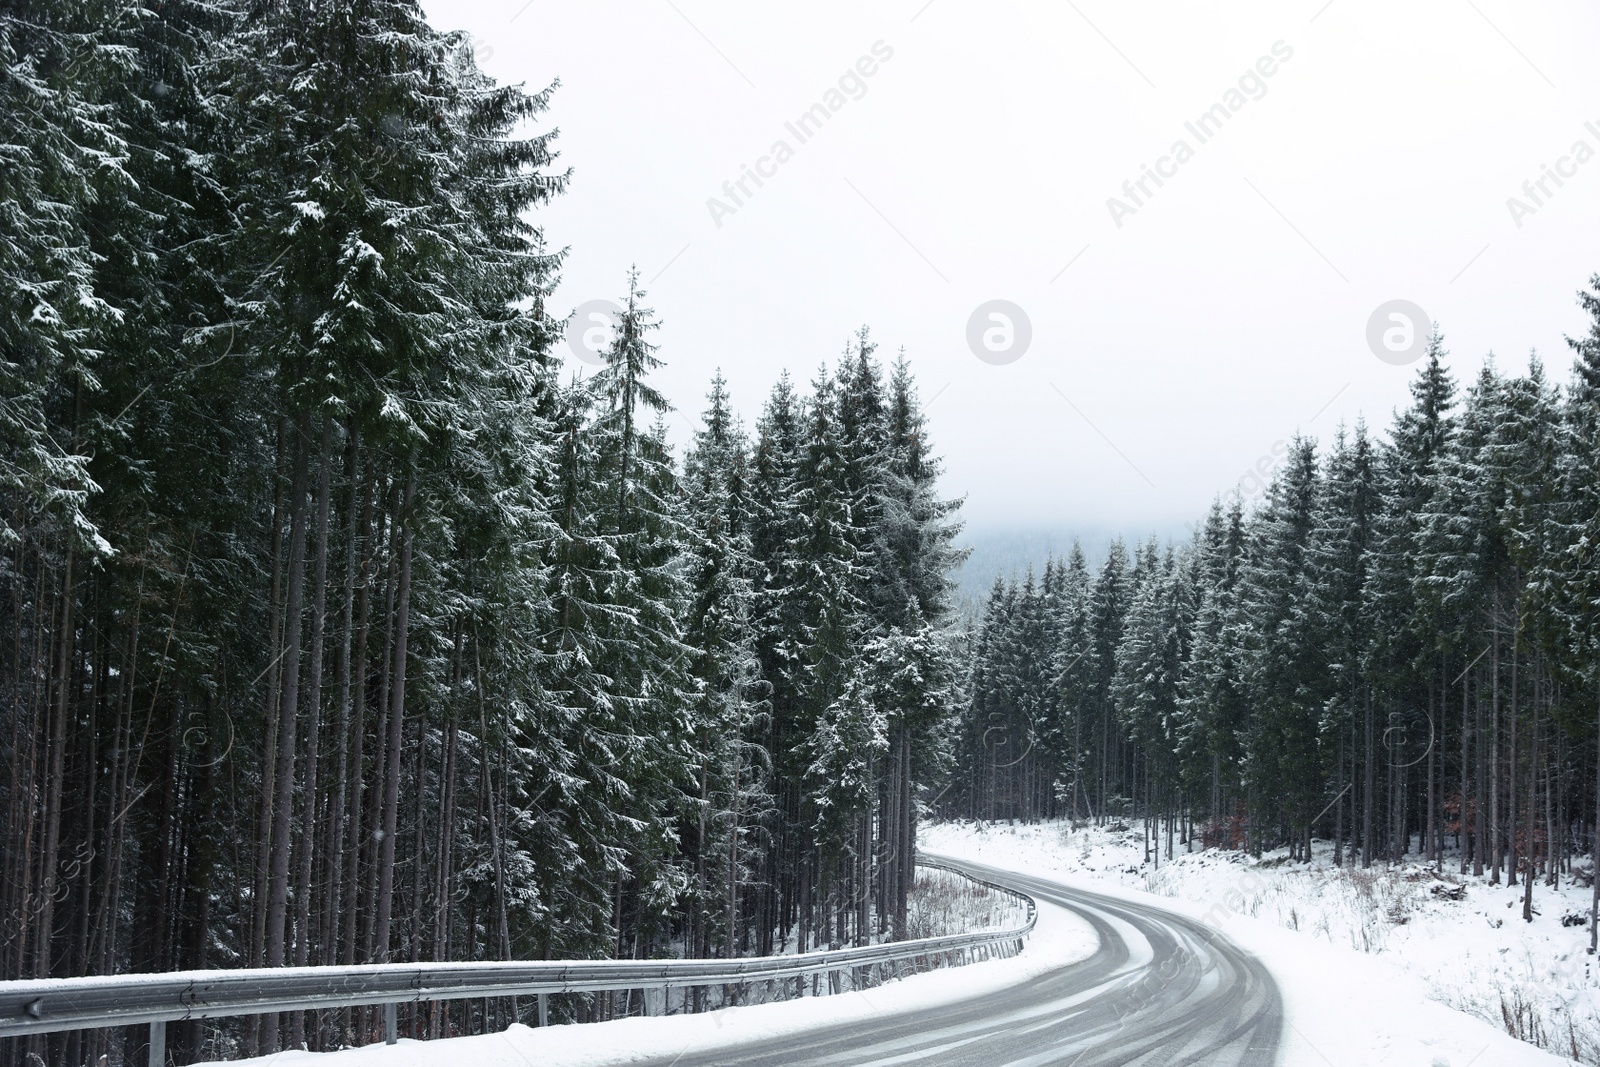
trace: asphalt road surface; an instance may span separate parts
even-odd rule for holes
[[[1137,1065],[1229,1067],[1268,1067],[1275,1062],[1282,1026],[1281,1000],[1275,983],[1261,962],[1200,922],[1157,908],[1067,887],[1054,882],[940,857],[941,861],[1073,911],[1095,928],[1101,945],[1093,956],[1016,986],[957,1003],[829,1027],[713,1053],[688,1053],[657,1061],[660,1067],[835,1065],[853,1067],[919,1064],[989,1067],[1133,1067]]]

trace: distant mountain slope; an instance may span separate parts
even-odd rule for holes
[[[1036,575],[1041,573],[1048,558],[1067,556],[1075,539],[1079,542],[1092,567],[1099,563],[1114,538],[1121,536],[1128,543],[1145,540],[1153,531],[1164,540],[1185,540],[1191,535],[1187,525],[1175,524],[1168,528],[1117,530],[1109,527],[1072,524],[1053,525],[969,526],[958,542],[971,549],[971,555],[955,574],[962,616],[979,610],[996,578],[1022,577],[1031,564]]]

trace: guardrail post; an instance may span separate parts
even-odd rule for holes
[[[384,1021],[385,1043],[393,1046],[398,1040],[398,1005],[393,1002],[384,1004]]]
[[[148,1067],[165,1067],[166,1049],[166,1020],[150,1023],[149,1030],[149,1042]]]
[[[548,993],[539,993],[537,996],[537,1006],[538,1024],[541,1028],[548,1025]]]

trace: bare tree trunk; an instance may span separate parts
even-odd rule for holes
[[[1499,625],[1499,594],[1496,590],[1493,611],[1493,632],[1491,664],[1491,716],[1489,737],[1488,776],[1490,809],[1488,822],[1491,871],[1490,884],[1499,884],[1501,867],[1504,852],[1499,807],[1500,777],[1499,748],[1500,718]]]
[[[138,588],[139,596],[128,631],[128,653],[119,676],[119,688],[116,696],[117,722],[113,745],[112,784],[108,790],[105,874],[105,886],[95,924],[97,942],[95,952],[97,973],[108,974],[113,971],[122,883],[123,853],[127,820],[120,817],[130,803],[129,750],[131,746],[134,687],[138,657],[144,570],[142,566]]]
[[[295,966],[305,966],[310,962],[312,876],[320,798],[319,767],[322,680],[324,652],[333,434],[333,421],[325,416],[322,421],[315,523],[315,553],[306,708],[307,717],[302,822],[295,885]],[[297,1049],[305,1044],[304,1012],[294,1012],[291,1017],[291,1045]]]
[[[890,934],[893,940],[900,941],[906,939],[906,879],[909,850],[909,813],[906,809],[906,726],[901,722],[895,732],[895,742],[892,749],[889,788],[891,794],[889,850],[890,867],[885,877],[889,887]]]
[[[265,958],[267,895],[271,857],[277,752],[278,713],[281,694],[283,550],[283,514],[286,504],[283,470],[289,423],[281,416],[278,420],[271,538],[272,572],[269,597],[268,658],[265,670],[268,685],[264,711],[265,734],[261,751],[261,783],[251,910],[251,938],[248,957],[251,966],[260,966]],[[245,1053],[248,1058],[261,1052],[261,1035],[267,1016],[251,1015],[246,1025]]]
[[[91,644],[88,656],[95,681],[85,708],[88,719],[84,736],[83,776],[80,791],[84,823],[81,838],[87,848],[93,848],[97,829],[96,823],[98,803],[96,784],[102,767],[101,711],[105,692],[110,657],[101,640],[101,627],[91,624],[87,628]],[[94,968],[90,923],[95,885],[95,866],[92,855],[81,867],[74,967],[70,974],[93,974]],[[208,703],[208,742],[212,720]],[[82,1058],[81,1045],[69,1052],[78,1052],[77,1058]],[[96,613],[90,608],[91,619]]]
[[[1435,711],[1435,678],[1430,672],[1428,691],[1428,710],[1430,726],[1430,735],[1426,770],[1427,784],[1426,837],[1423,850],[1425,862],[1439,863],[1438,838],[1436,831],[1436,805],[1435,750],[1434,724],[1439,721]]]
[[[1530,728],[1531,738],[1529,765],[1529,792],[1526,813],[1526,870],[1524,874],[1524,889],[1522,914],[1525,922],[1531,922],[1533,917],[1532,902],[1536,854],[1535,841],[1539,755],[1540,742],[1538,704],[1535,700]]]
[[[453,844],[455,820],[458,736],[457,720],[453,711],[446,727],[443,774],[443,797],[437,853],[437,875],[432,957],[436,961],[447,961],[451,954],[451,906],[454,886],[453,873]],[[432,1038],[448,1036],[448,1003],[435,1002],[434,1015],[430,1028]],[[460,674],[460,637],[458,633],[456,683],[455,689],[459,692]],[[439,1019],[443,1012],[443,1024]]]
[[[506,885],[501,838],[499,833],[498,806],[491,766],[491,748],[479,647],[474,635],[473,645],[475,684],[477,694],[480,725],[481,766],[482,786],[488,813],[490,842],[493,864],[498,932],[498,943],[502,959],[511,959],[511,946],[506,905]]]
[[[1507,717],[1508,751],[1507,798],[1508,851],[1507,886],[1515,885],[1519,864],[1518,848],[1515,834],[1517,825],[1518,727],[1520,645],[1521,620],[1519,616],[1513,634],[1511,673],[1511,684]],[[1527,847],[1532,850],[1531,838]]]
[[[410,962],[420,961],[424,942],[423,915],[422,909],[426,890],[427,844],[426,810],[423,805],[425,789],[425,756],[428,730],[425,708],[423,719],[418,725],[416,742],[411,765],[411,794],[414,800],[411,824],[413,828],[412,837],[413,854],[411,866],[411,910],[409,928]]]
[[[709,955],[709,939],[703,914],[704,909],[699,903],[706,895],[708,876],[706,860],[709,844],[707,831],[710,803],[709,767],[713,743],[708,730],[703,730],[700,747],[701,757],[699,772],[700,797],[697,812],[695,861],[696,897],[689,917],[688,930],[690,953],[698,959]]]
[[[1469,687],[1470,667],[1461,673],[1462,693],[1461,742],[1461,775],[1459,813],[1457,839],[1461,855],[1460,873],[1464,875],[1468,870],[1468,857],[1471,850],[1471,838],[1469,834],[1470,772]]]
[[[1483,682],[1481,678],[1477,682],[1474,705],[1475,765],[1474,785],[1475,801],[1473,842],[1474,846],[1473,873],[1474,877],[1483,877],[1485,870],[1485,856],[1489,848],[1489,837],[1490,829],[1483,809],[1487,791],[1489,745],[1484,724],[1484,707]]]
[[[290,514],[289,568],[286,594],[283,685],[279,708],[276,764],[273,803],[271,850],[269,855],[265,960],[267,966],[282,966],[286,958],[286,933],[297,740],[305,568],[306,503],[309,460],[309,418],[303,414],[296,419]],[[264,1016],[265,1052],[278,1050],[277,1014]]]
[[[1345,774],[1345,730],[1341,728],[1338,734],[1336,764],[1338,771],[1333,785],[1339,789],[1333,803],[1334,811],[1334,824],[1333,837],[1334,841],[1333,862],[1336,867],[1342,867],[1344,858],[1343,828],[1344,796],[1349,787],[1340,783]]]
[[[382,831],[383,807],[388,770],[388,740],[393,674],[394,612],[398,575],[399,555],[396,542],[402,526],[395,517],[399,511],[397,486],[391,481],[388,492],[385,547],[384,606],[383,610],[384,630],[377,696],[378,719],[374,733],[376,749],[367,814],[365,899],[362,911],[363,956],[366,962],[377,962],[375,941],[379,903],[378,872]]]
[[[60,633],[58,637],[59,659],[53,721],[47,741],[49,755],[46,783],[45,837],[41,873],[41,898],[35,934],[34,978],[50,978],[54,921],[54,905],[57,888],[65,750],[69,740],[67,726],[74,644],[74,577],[75,549],[74,532],[69,532],[61,595]]]
[[[335,792],[328,805],[325,869],[327,882],[323,896],[322,935],[324,963],[342,962],[344,950],[344,924],[349,920],[344,904],[344,848],[350,791],[351,663],[354,617],[355,588],[361,539],[357,527],[362,482],[359,435],[352,432],[348,445],[349,500],[344,532],[346,544],[345,575],[343,584],[341,638],[337,651],[336,682],[337,691]]]
[[[212,695],[206,694],[205,701],[207,727],[204,754],[205,764],[197,786],[199,797],[193,808],[189,825],[196,833],[196,843],[190,847],[188,893],[193,903],[193,912],[186,917],[186,946],[179,966],[184,969],[204,969],[207,965],[207,949],[211,936],[210,882],[218,830],[214,824],[220,759],[216,753],[215,710]],[[181,1054],[180,1062],[193,1062],[201,1058],[203,1022],[195,1020],[181,1028],[178,1044]]]
[[[1592,956],[1597,952],[1597,941],[1600,937],[1600,686],[1597,686],[1597,737],[1595,793],[1595,820],[1591,843],[1591,852],[1592,860],[1591,871],[1593,884],[1591,899],[1590,927],[1591,933],[1589,952]]]
[[[1364,790],[1362,820],[1362,865],[1365,869],[1371,866],[1374,853],[1374,809],[1375,777],[1372,697],[1369,690],[1364,696]]]
[[[1564,776],[1559,769],[1565,765],[1564,739],[1560,730],[1552,730],[1555,752],[1547,756],[1544,767],[1545,797],[1546,848],[1544,852],[1544,866],[1548,888],[1557,889],[1565,857],[1565,830],[1569,824],[1565,820]],[[1536,659],[1537,666],[1535,708],[1544,707],[1548,710],[1555,705],[1545,703],[1554,698],[1546,697],[1545,689],[1548,679],[1541,659]],[[1558,827],[1560,828],[1561,849],[1557,851]]]
[[[350,551],[360,556],[354,650],[349,661],[350,695],[351,760],[346,832],[347,836],[344,882],[347,933],[341,962],[349,965],[355,963],[359,936],[357,914],[362,897],[359,875],[363,841],[362,822],[364,770],[364,749],[368,669],[367,648],[370,624],[371,576],[373,550],[377,535],[374,529],[374,499],[377,477],[375,471],[362,478],[363,496],[358,543],[353,532]]]
[[[403,502],[399,517],[401,540],[395,623],[394,659],[388,734],[387,773],[384,788],[382,836],[378,866],[378,891],[375,949],[378,962],[388,962],[390,957],[390,930],[393,905],[395,845],[401,772],[400,757],[405,705],[405,683],[412,555],[414,536],[411,513],[414,500],[416,475],[414,468],[408,470]]]
[[[904,939],[907,935],[907,916],[909,895],[915,879],[915,856],[918,821],[912,794],[910,745],[908,740],[902,740],[900,788],[901,796],[900,806],[902,830],[896,908],[897,938]]]
[[[733,765],[730,783],[729,867],[727,877],[725,913],[725,957],[732,958],[739,954],[736,938],[738,915],[738,888],[741,781],[742,777],[740,740],[736,726],[733,741]]]

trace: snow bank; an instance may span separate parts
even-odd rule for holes
[[[801,1033],[812,1029],[971,999],[1016,985],[1049,971],[1090,957],[1099,945],[1093,929],[1073,913],[1052,905],[1040,904],[1037,927],[1020,955],[925,973],[865,991],[761,1005],[735,1007],[694,1015],[625,1019],[602,1023],[532,1028],[516,1024],[502,1033],[429,1041],[401,1040],[395,1047],[379,1044],[329,1053],[290,1052],[227,1063],[227,1067],[297,1067],[425,1067],[445,1063],[469,1064],[475,1067],[609,1067],[688,1052],[706,1052]]]
[[[1280,1067],[1350,1067],[1371,1064],[1435,1067],[1555,1067],[1568,1061],[1508,1036],[1504,1029],[1454,1008],[1498,1009],[1500,991],[1543,1002],[1574,1003],[1567,1017],[1597,1002],[1595,985],[1579,943],[1587,945],[1587,930],[1560,927],[1570,901],[1541,885],[1535,891],[1544,913],[1529,927],[1505,903],[1514,891],[1473,883],[1459,903],[1432,895],[1432,877],[1411,877],[1421,870],[1373,873],[1299,867],[1248,864],[1240,854],[1215,851],[1177,856],[1156,870],[1143,864],[1142,835],[1092,830],[1069,832],[1060,824],[1012,827],[948,823],[919,830],[919,843],[925,850],[1055,880],[1066,885],[1158,905],[1207,923],[1262,959],[1281,986],[1286,1022]]]

